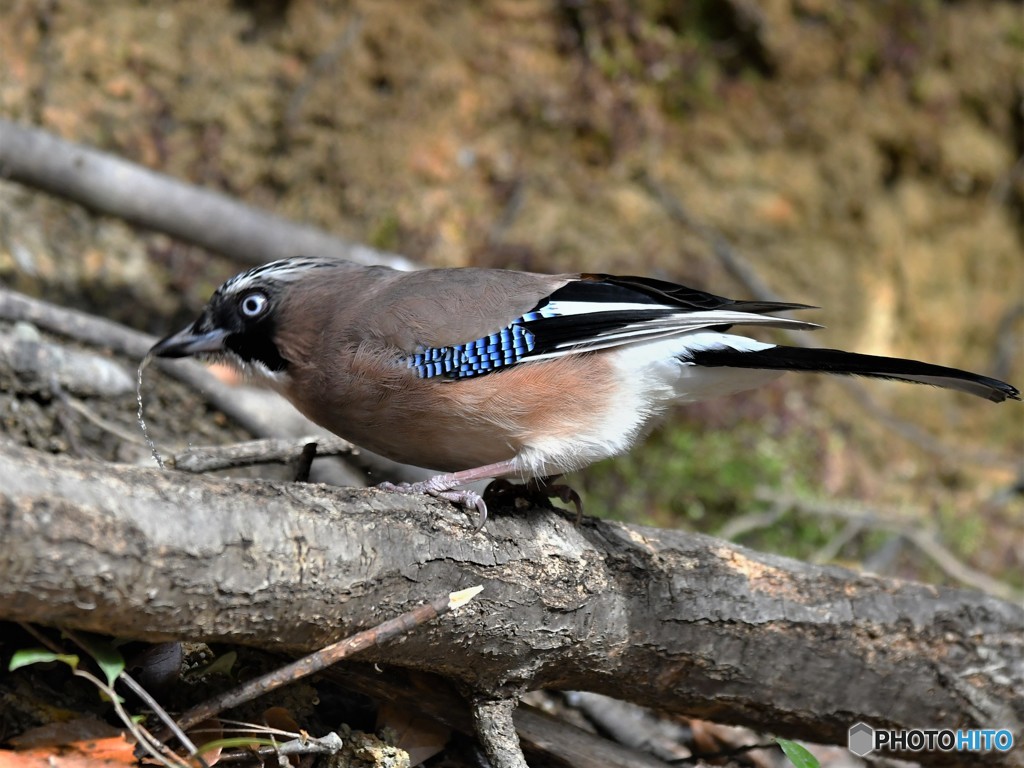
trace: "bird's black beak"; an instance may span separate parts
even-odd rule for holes
[[[177,358],[192,356],[197,354],[221,352],[225,349],[224,343],[230,332],[222,329],[214,329],[207,331],[197,331],[194,324],[161,340],[150,349],[149,354],[156,357]]]

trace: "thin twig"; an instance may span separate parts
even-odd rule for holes
[[[122,671],[118,678],[122,682],[145,703],[156,716],[171,732],[187,752],[202,761],[202,757],[198,753],[197,747],[177,725],[174,720],[158,702],[149,694],[147,690],[126,672]]]
[[[961,583],[1009,601],[1020,601],[1020,595],[1007,585],[969,566],[961,561],[937,539],[933,531],[912,527],[900,533],[938,566],[947,576]]]
[[[753,531],[771,527],[785,515],[786,509],[780,506],[773,506],[770,510],[763,512],[753,512],[732,518],[721,527],[714,535],[720,538],[732,541],[745,534]]]
[[[474,587],[439,597],[399,616],[325,647],[320,650],[208,700],[184,713],[178,720],[180,727],[184,729],[221,712],[320,671],[349,656],[407,633],[415,628],[465,604],[481,591],[483,587]]]
[[[683,206],[682,202],[665,187],[644,171],[639,180],[666,211],[670,217],[682,226],[695,232],[702,238],[710,243],[716,257],[730,275],[748,290],[751,299],[778,302],[785,301],[761,277],[757,270],[743,257],[739,253],[719,230],[697,219]],[[807,344],[801,337],[796,336],[794,343]]]
[[[162,707],[132,678],[124,670],[119,674],[118,679],[123,681],[151,708],[183,745],[195,754],[196,748],[174,722]],[[65,652],[59,645],[38,630],[31,623],[19,622],[20,627],[53,653],[58,654]],[[87,652],[88,648],[78,637],[74,631],[65,629],[64,632],[74,643]],[[75,673],[87,678],[104,690],[108,687],[89,673],[76,669]],[[122,719],[130,729],[135,725],[126,714]],[[136,734],[139,743],[145,745],[146,739],[140,737]],[[154,744],[158,743],[156,739],[152,739]]]
[[[1020,356],[1022,348],[1019,335],[1015,333],[1015,327],[1024,317],[1024,301],[1015,304],[1005,311],[997,326],[995,352],[992,368],[993,376],[1005,379],[1009,377],[1012,363],[1015,357]]]
[[[294,461],[308,444],[316,445],[316,456],[349,456],[359,451],[351,443],[339,437],[308,436],[297,438],[272,438],[248,441],[222,446],[191,446],[183,453],[170,457],[166,463],[176,469],[196,474],[205,472],[253,465]]]
[[[197,756],[203,766],[207,765],[197,753],[197,748],[183,731],[177,727],[176,723],[157,701],[136,681],[124,670],[121,670],[117,678],[138,696],[165,725],[189,753]],[[65,629],[64,634],[84,651],[89,652],[88,645],[75,630]]]
[[[922,528],[919,522],[925,515],[917,516],[916,520],[908,519],[899,509],[872,509],[853,503],[805,499],[791,494],[781,493],[763,488],[756,492],[755,497],[760,501],[783,505],[798,512],[856,522],[862,527],[893,532],[913,544],[942,570],[949,577],[965,585],[1008,601],[1018,601],[1020,597],[1013,588],[965,564],[937,540],[933,532]]]
[[[159,762],[167,767],[179,768],[181,759],[170,753],[171,758],[180,761],[172,764],[161,752],[169,750],[140,725],[132,720],[124,709],[116,692],[107,684],[87,671],[76,667],[72,670],[74,675],[87,680],[100,690],[110,699],[123,723],[136,739],[137,743]],[[53,653],[61,655],[65,651],[55,642],[39,631],[30,623],[18,622],[20,627]],[[78,645],[87,651],[86,647],[75,637],[73,632],[65,630],[66,634]],[[202,765],[206,768],[206,764],[201,759]],[[189,743],[186,738],[183,743]]]
[[[324,736],[319,738],[307,737],[300,737],[272,747],[267,746],[221,755],[218,764],[227,764],[239,762],[253,762],[254,757],[270,758],[277,756],[285,757],[294,755],[317,754],[333,755],[340,751],[344,745],[340,736],[334,732],[330,732]]]
[[[73,674],[89,681],[109,699],[119,718],[136,740],[137,746],[166,768],[192,768],[182,758],[174,753],[139,723],[135,722],[124,708],[121,698],[112,687],[88,671],[80,669],[74,669]],[[196,756],[203,768],[208,768],[207,764],[200,756]]]
[[[65,652],[60,646],[41,632],[32,624],[25,622],[18,622],[18,625],[26,632],[43,645],[46,649],[55,654],[61,654]]]
[[[916,424],[897,417],[885,407],[856,380],[847,378],[839,378],[838,382],[850,395],[857,404],[891,432],[898,435],[921,450],[951,462],[969,463],[995,468],[1015,469],[1021,466],[1021,461],[981,448],[968,448],[962,445],[952,446]]]
[[[821,564],[829,562],[836,558],[847,544],[855,539],[864,529],[864,522],[857,520],[850,520],[836,535],[831,537],[827,543],[816,551],[810,558],[810,562]]]

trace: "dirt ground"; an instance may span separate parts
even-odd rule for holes
[[[1013,2],[833,4],[816,0],[586,3],[496,0],[486,3],[296,0],[183,0],[172,5],[113,0],[10,0],[0,5],[0,113],[287,216],[432,264],[645,273],[736,296],[745,292],[714,252],[724,240],[784,299],[820,305],[820,344],[925,359],[1024,382],[1021,306],[1024,301],[1024,80],[1024,21]],[[896,436],[834,383],[790,378],[762,393],[688,410],[632,459],[598,468],[579,481],[595,497],[588,509],[716,530],[724,519],[678,501],[697,482],[751,486],[765,477],[672,463],[682,449],[701,452],[716,429],[737,434],[720,453],[779,468],[773,477],[808,493],[916,509],[973,566],[1020,586],[1024,564],[1024,502],[1005,490],[1017,479],[1024,446],[1024,409],[918,388],[880,384],[871,390],[888,413],[929,431],[944,446],[937,455]],[[237,264],[0,181],[0,281],[19,289],[161,334],[186,320]],[[7,393],[3,431],[38,447],[65,451],[14,413]],[[182,431],[208,432],[203,408],[180,413]],[[898,563],[890,567],[928,578],[945,578],[926,565]],[[795,523],[777,539],[800,539],[802,523]],[[688,212],[689,224],[672,217],[672,204]],[[971,458],[983,450],[999,461]]]

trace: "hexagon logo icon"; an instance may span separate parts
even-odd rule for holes
[[[848,749],[854,754],[860,757],[864,757],[874,750],[874,729],[866,723],[858,722],[848,730]]]

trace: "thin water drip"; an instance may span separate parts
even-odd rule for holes
[[[151,354],[148,352],[139,365],[137,375],[137,402],[138,406],[137,415],[137,420],[146,442],[150,449],[153,457],[158,466],[162,469],[166,468],[165,463],[161,456],[155,443],[149,434],[147,425],[144,416],[144,410],[142,390],[143,380],[143,371],[149,364],[152,358]]]

